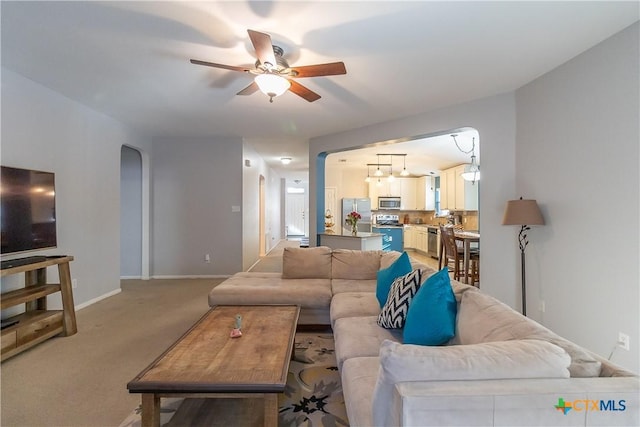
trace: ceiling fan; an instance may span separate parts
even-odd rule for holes
[[[243,72],[255,75],[254,82],[240,91],[236,95],[251,95],[259,89],[269,97],[271,102],[276,97],[288,90],[310,102],[314,102],[322,97],[293,79],[300,78],[346,74],[346,69],[343,62],[338,62],[305,66],[291,67],[282,56],[284,52],[282,48],[272,44],[270,35],[252,30],[247,30],[258,58],[253,69],[245,67],[220,64],[193,59],[189,60],[193,64]]]

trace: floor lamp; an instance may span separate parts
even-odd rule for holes
[[[518,238],[521,255],[521,263],[522,307],[522,314],[526,316],[526,287],[525,264],[525,249],[528,244],[526,231],[530,230],[530,225],[544,225],[544,219],[537,204],[536,200],[523,200],[522,197],[518,200],[511,200],[507,202],[502,223],[504,225],[520,225],[521,227]]]

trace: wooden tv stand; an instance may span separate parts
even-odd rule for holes
[[[2,269],[0,277],[21,273],[25,272],[25,287],[1,294],[0,309],[4,309],[25,303],[25,312],[2,321],[4,322],[18,322],[1,330],[1,357],[2,361],[57,335],[68,336],[75,334],[77,329],[69,263],[74,260],[72,256],[48,256],[43,261]],[[63,310],[47,310],[47,295],[61,292]],[[60,284],[47,284],[46,268],[50,266],[58,266]]]

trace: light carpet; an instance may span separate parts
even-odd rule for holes
[[[279,427],[303,426],[310,427],[329,427],[348,426],[341,383],[335,356],[333,335],[325,333],[297,333],[294,358],[291,362],[285,392],[279,396]],[[203,425],[210,426],[263,426],[263,406],[255,400],[247,399],[195,399],[167,398],[161,400],[161,425],[166,427]],[[121,423],[120,427],[137,427],[141,425],[139,406]]]

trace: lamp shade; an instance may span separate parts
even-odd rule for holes
[[[504,225],[544,225],[544,221],[536,200],[526,200],[520,199],[518,200],[511,200],[507,202],[502,223]]]

